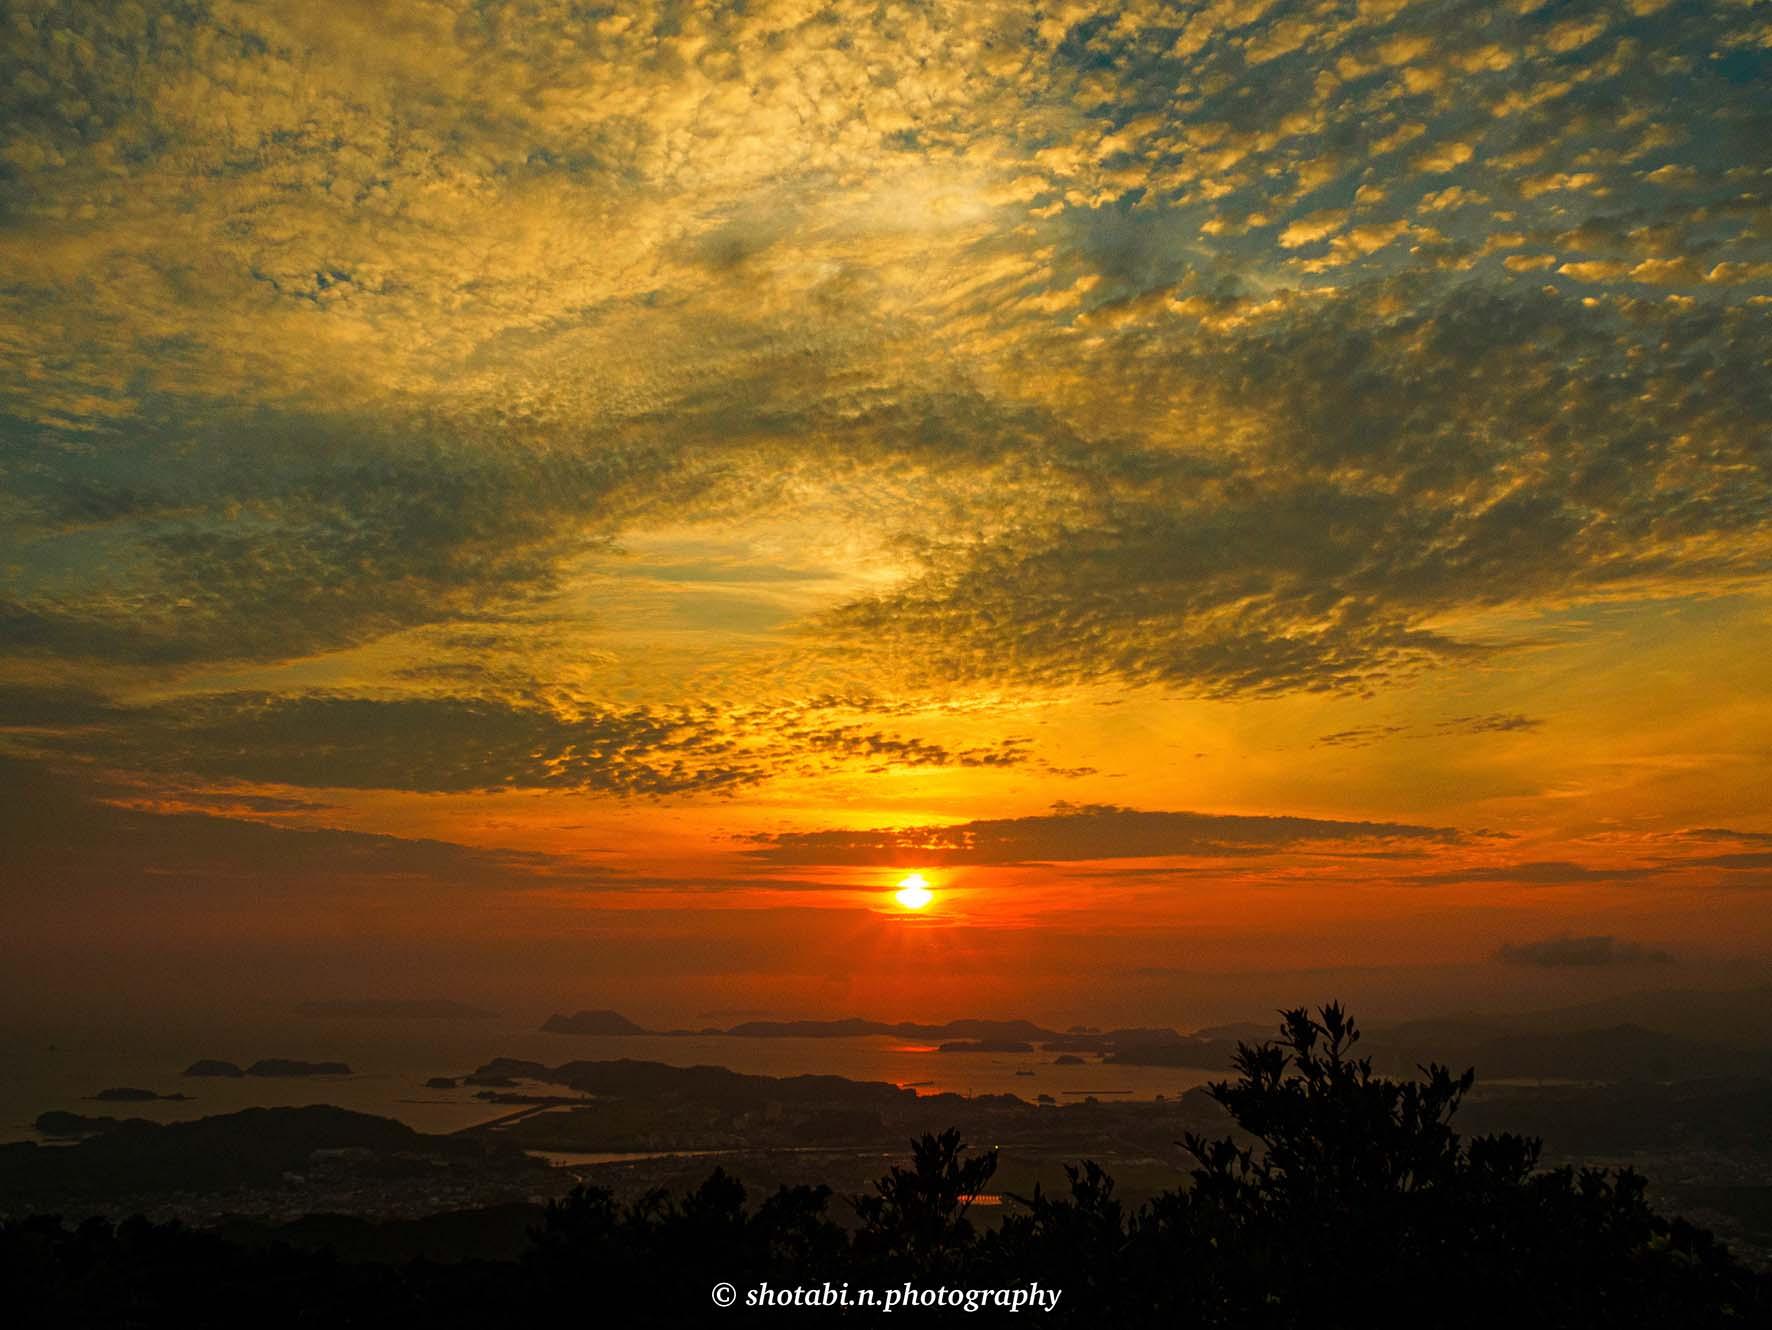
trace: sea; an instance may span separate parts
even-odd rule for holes
[[[171,1122],[259,1106],[332,1105],[393,1118],[427,1133],[451,1132],[510,1113],[513,1107],[476,1099],[477,1088],[427,1089],[430,1077],[462,1077],[497,1056],[557,1065],[576,1060],[637,1059],[679,1066],[711,1065],[759,1075],[828,1074],[913,1088],[920,1094],[1050,1096],[1060,1104],[1084,1099],[1137,1100],[1174,1097],[1219,1077],[1191,1069],[1107,1065],[1092,1057],[1075,1066],[1053,1066],[1053,1053],[940,1053],[935,1044],[888,1036],[837,1038],[766,1038],[705,1035],[582,1036],[542,1033],[537,1020],[294,1016],[244,1024],[65,1025],[37,1029],[0,1028],[0,1142],[45,1140],[32,1125],[47,1110]],[[351,1074],[281,1078],[187,1078],[181,1072],[197,1059],[219,1059],[245,1066],[264,1058],[344,1062]],[[94,1096],[112,1086],[190,1095],[184,1101],[102,1102]]]

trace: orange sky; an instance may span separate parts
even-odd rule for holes
[[[1558,1000],[1606,990],[1750,981],[1772,970],[1771,222],[1766,21],[1751,6],[1661,4],[1064,5],[1037,18],[984,5],[489,6],[441,1],[378,10],[307,0],[214,10],[23,7],[6,48],[0,302],[0,924],[20,958],[5,1001],[176,1000],[193,964],[271,996],[474,996],[544,1006],[614,1005],[655,1023],[717,1012],[1177,1020],[1362,992],[1390,1010]],[[912,918],[889,895],[906,871],[925,871],[936,898]]]

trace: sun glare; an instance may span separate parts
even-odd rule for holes
[[[904,908],[915,911],[924,909],[933,899],[933,894],[929,889],[926,879],[920,873],[910,873],[899,881],[895,898]]]

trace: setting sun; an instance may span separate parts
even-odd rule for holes
[[[933,894],[929,889],[926,879],[919,873],[911,873],[900,880],[894,897],[901,905],[910,910],[923,910],[933,899]]]

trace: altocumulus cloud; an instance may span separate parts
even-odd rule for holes
[[[1654,878],[1666,871],[1663,866],[1590,866],[1564,860],[1540,860],[1512,863],[1478,865],[1410,876],[1399,880],[1414,885],[1434,886],[1467,883],[1509,883],[1534,886],[1552,886],[1609,882],[1626,882]]]
[[[675,590],[700,652],[750,651],[769,689],[803,699],[836,675],[882,691],[1130,679],[1212,696],[1362,690],[1510,647],[1473,623],[1588,599],[1710,595],[1767,572],[1765,421],[1772,416],[1772,197],[1757,161],[1772,133],[1763,20],[1751,6],[1564,4],[1529,9],[1464,0],[1362,6],[1079,4],[1036,16],[1001,6],[548,5],[272,3],[227,13],[176,3],[109,6],[16,4],[0,58],[0,321],[0,667],[29,680],[72,669],[191,695],[188,717],[139,706],[63,728],[62,751],[244,779],[448,790],[530,783],[648,796],[734,788],[796,759],[780,743],[763,759],[648,672],[635,595],[599,561],[627,535],[727,523],[869,554],[878,573],[725,619]],[[372,646],[389,667],[375,695],[208,696],[194,675]],[[1017,744],[953,747],[825,719],[805,746],[864,764],[1016,765]],[[505,674],[499,702],[436,697],[426,631],[485,633]],[[650,694],[617,702],[594,666],[623,655]],[[372,739],[413,744],[403,761],[375,752]],[[570,673],[570,697],[531,700]]]

